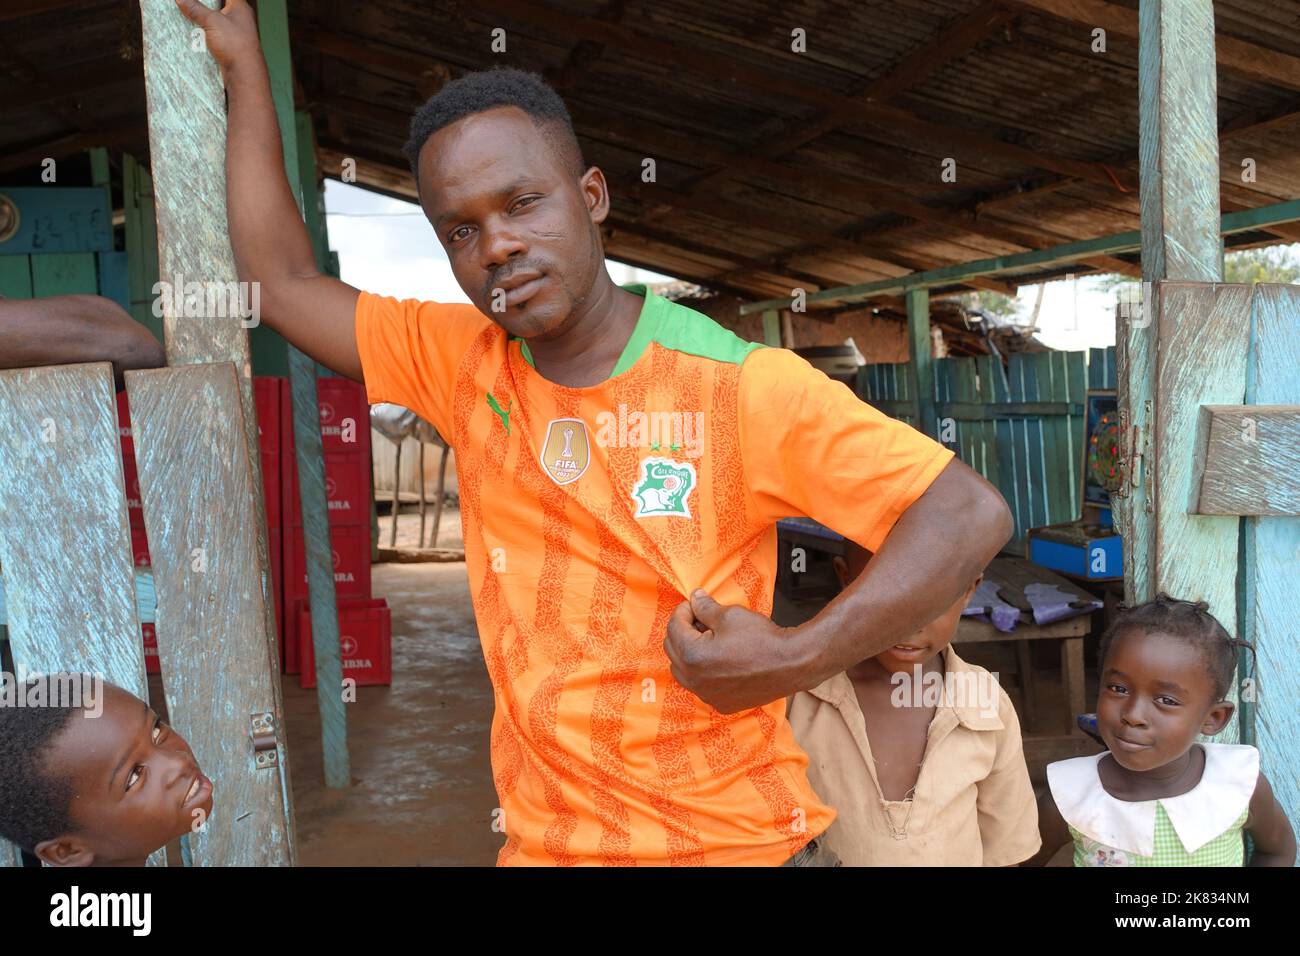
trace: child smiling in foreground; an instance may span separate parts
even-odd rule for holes
[[[0,707],[0,835],[52,866],[142,866],[150,854],[204,822],[212,810],[212,782],[202,774],[187,742],[159,718],[145,702],[117,686],[102,683],[102,714],[80,706]]]
[[[1100,643],[1101,683],[1097,708],[1097,728],[1110,752],[1053,763],[1047,769],[1049,788],[1040,799],[1039,812],[1043,846],[1033,863],[1042,864],[1072,840],[1074,866],[1242,866],[1244,857],[1243,830],[1251,835],[1255,848],[1252,866],[1292,866],[1297,847],[1292,829],[1259,767],[1259,752],[1252,746],[1195,742],[1196,735],[1213,736],[1224,729],[1235,707],[1224,699],[1233,679],[1237,648],[1250,645],[1232,639],[1203,603],[1179,601],[1162,594],[1152,601],[1121,613]]]
[[[838,811],[823,841],[848,866],[1008,866],[1030,858],[1039,847],[1034,796],[1023,755],[1018,719],[1009,699],[990,672],[961,660],[949,646],[967,602],[979,582],[978,578],[938,619],[899,645],[791,698],[788,715],[797,740],[809,757],[808,778],[817,794]],[[846,540],[846,556],[833,559],[842,588],[860,573],[870,556],[865,550]]]

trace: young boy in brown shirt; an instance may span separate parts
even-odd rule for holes
[[[960,659],[950,646],[965,605],[980,582],[976,578],[964,595],[936,620],[906,641],[790,698],[788,715],[797,740],[809,757],[808,778],[817,794],[837,810],[837,818],[823,836],[825,843],[848,866],[1013,866],[1031,857],[1039,849],[1036,803],[1025,763],[1017,715],[993,673]],[[833,559],[842,588],[858,575],[871,555],[846,539],[846,556]]]

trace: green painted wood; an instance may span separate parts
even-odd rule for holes
[[[764,339],[765,344],[774,347],[780,347],[782,343],[779,312],[775,310],[769,310],[764,312],[762,316]]]
[[[90,161],[92,183],[101,187],[109,187],[111,183],[111,170],[109,160],[108,150],[103,147],[92,147],[86,151]]]
[[[1115,357],[1115,346],[1105,348],[1093,348],[1089,350],[1087,367],[1088,375],[1088,390],[1112,390],[1117,387]]]
[[[0,371],[0,509],[5,525],[0,540],[0,564],[4,569],[8,632],[16,677],[64,671],[91,673],[148,700],[140,626],[137,615],[130,540],[111,364],[98,363]],[[165,861],[161,851],[150,860],[155,866]]]
[[[154,315],[155,285],[159,281],[158,240],[152,178],[131,154],[123,154],[123,189],[125,245],[128,267],[128,279],[129,311],[135,319],[148,328],[159,341],[165,340],[162,315]]]
[[[97,294],[99,290],[95,253],[51,253],[31,256],[32,292],[34,297],[74,294]]]
[[[99,294],[115,302],[129,312],[130,305],[129,280],[129,266],[126,251],[114,251],[105,253],[97,253],[96,258],[98,289]]]
[[[32,294],[32,283],[30,257],[26,255],[0,255],[0,296],[11,298],[30,298]]]
[[[1159,588],[1160,539],[1158,530],[1161,495],[1165,494],[1154,440],[1167,410],[1158,407],[1160,364],[1183,363],[1166,339],[1155,336],[1159,317],[1166,314],[1160,281],[1169,279],[1217,282],[1222,276],[1214,26],[1211,0],[1148,0],[1141,5],[1139,41],[1139,95],[1143,293],[1140,310],[1121,309],[1117,329],[1118,395],[1124,458],[1133,461],[1121,492],[1111,497],[1116,519],[1125,540],[1125,589],[1128,602],[1148,601]],[[1165,392],[1170,401],[1196,406],[1200,388],[1183,395]],[[1171,478],[1179,470],[1172,463],[1163,473]],[[1209,372],[1189,367],[1189,378]],[[1177,548],[1176,539],[1166,539],[1163,546]],[[1185,508],[1188,499],[1185,493],[1178,502]],[[1235,561],[1216,572],[1226,574]],[[1245,386],[1240,377],[1231,387]]]
[[[1261,752],[1262,767],[1294,827],[1300,819],[1300,732],[1295,719],[1300,710],[1300,641],[1295,623],[1300,616],[1300,590],[1296,586],[1300,555],[1300,517],[1254,517],[1243,520],[1243,636],[1256,646],[1256,702],[1242,701],[1244,720],[1253,716],[1254,742]],[[1252,307],[1252,341],[1250,346],[1246,401],[1253,404],[1300,403],[1300,286],[1263,284],[1255,286]]]
[[[35,187],[1,187],[0,192],[12,201],[19,211],[18,231],[0,246],[0,255],[62,253],[111,251],[113,247],[110,209],[106,190],[100,187],[72,187],[39,186]]]
[[[1221,281],[1220,203],[1214,12],[1211,0],[1143,0],[1139,15],[1140,193],[1143,279],[1172,279],[1211,282]]]
[[[143,510],[157,598],[156,628],[159,656],[172,723],[189,742],[201,766],[214,783],[214,811],[206,826],[189,837],[194,865],[290,865],[289,824],[282,798],[288,745],[280,722],[274,764],[260,766],[250,733],[252,715],[274,713],[277,701],[274,676],[265,664],[263,626],[271,599],[262,589],[259,556],[260,527],[247,520],[262,492],[244,438],[239,378],[231,362],[126,372]]]
[[[344,788],[352,786],[347,742],[347,716],[343,700],[340,637],[327,504],[317,388],[318,367],[312,359],[294,347],[287,346],[294,435],[298,471],[319,712],[321,718],[324,771],[327,787]],[[293,87],[287,12],[285,0],[262,0],[258,9],[259,34],[267,64],[283,149],[286,174],[312,234],[318,269],[326,271],[328,247],[323,235],[324,218],[314,214],[313,204],[318,201],[313,141],[299,141],[293,107]]]
[[[1120,484],[1110,495],[1114,524],[1124,540],[1124,586],[1126,603],[1133,605],[1154,598],[1155,520],[1155,467],[1153,442],[1156,345],[1156,325],[1154,318],[1158,308],[1155,287],[1144,282],[1147,291],[1139,308],[1117,313],[1116,351],[1117,405],[1120,418]]]
[[[225,179],[226,114],[224,90],[213,58],[193,53],[191,26],[171,0],[141,0],[144,56],[152,173],[156,208],[160,281],[226,283],[238,281],[227,230]],[[165,344],[169,365],[232,362],[239,373],[239,408],[228,413],[243,424],[245,449],[254,472],[254,488],[263,487],[247,332],[241,321],[226,317],[180,315],[175,307],[177,296],[163,296],[162,305]],[[264,498],[256,494],[251,512],[245,516],[257,534],[256,560],[265,611],[258,630],[273,691],[275,726],[284,726],[279,676],[279,651],[274,617]],[[286,835],[291,861],[296,854],[288,759],[281,740],[282,802],[288,822]]]
[[[908,317],[908,340],[910,361],[907,365],[909,392],[913,401],[912,417],[916,420],[918,429],[933,437],[938,433],[935,418],[932,346],[930,334],[929,289],[919,288],[908,291],[906,298]]]
[[[1158,283],[1156,326],[1161,348],[1157,362],[1156,427],[1153,436],[1156,481],[1154,553],[1154,589],[1188,600],[1204,600],[1229,633],[1238,633],[1236,584],[1239,524],[1237,516],[1203,516],[1188,513],[1195,494],[1195,446],[1202,404],[1241,404],[1244,399],[1250,329],[1252,286],[1187,282]],[[1216,739],[1230,742],[1236,739],[1236,721]]]

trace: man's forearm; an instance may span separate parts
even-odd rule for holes
[[[248,55],[225,72],[228,101],[227,174],[227,205],[230,236],[240,280],[260,282],[263,300],[276,296],[276,284],[286,278],[310,276],[317,273],[311,242],[285,173],[281,138],[265,62],[259,52]],[[276,309],[268,307],[268,314],[274,316]]]
[[[1013,528],[1006,504],[994,488],[961,463],[954,461],[903,515],[857,579],[813,619],[799,629],[811,687],[854,664],[878,654],[924,627],[954,603],[1007,541]]]
[[[33,299],[6,299],[0,302],[0,368],[17,368],[105,361],[113,362],[116,384],[121,387],[123,370],[158,367],[166,363],[163,349],[151,333],[114,302],[96,295],[67,295]]]

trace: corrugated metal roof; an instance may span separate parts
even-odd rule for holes
[[[753,297],[856,282],[1137,228],[1137,39],[1111,29],[1104,54],[1092,51],[1091,28],[1008,0],[1006,6],[974,0],[797,0],[779,5],[759,0],[706,4],[693,0],[377,0],[355,5],[328,0],[289,0],[296,73],[322,149],[357,158],[363,180],[401,191],[406,168],[401,150],[410,116],[430,90],[428,72],[441,68],[452,76],[502,63],[539,71],[559,80],[588,159],[604,167],[615,191],[606,244],[609,255]],[[10,55],[8,89],[28,93],[42,78],[63,83],[68,95],[41,103],[6,102],[0,115],[0,157],[84,148],[96,130],[114,133],[117,145],[146,154],[137,3],[124,0],[87,0],[79,6],[0,22],[0,52]],[[1221,67],[1218,86],[1221,125],[1247,127],[1221,137],[1224,209],[1246,208],[1300,196],[1300,88],[1293,82]],[[1300,0],[1224,0],[1214,5],[1220,35],[1300,61]],[[824,122],[828,112],[884,81],[890,94]],[[638,174],[644,157],[656,158],[659,191],[640,187]],[[76,89],[76,75],[100,76],[115,64],[125,77]],[[1249,239],[1300,238],[1300,227],[1282,226]],[[506,29],[507,53],[489,48],[494,27]],[[791,51],[791,30],[806,30],[807,53]],[[1255,160],[1256,182],[1241,182],[1241,159]],[[956,160],[957,182],[943,181],[941,162]],[[1138,0],[1111,0],[1130,22]],[[962,25],[970,25],[963,43],[943,52]]]

